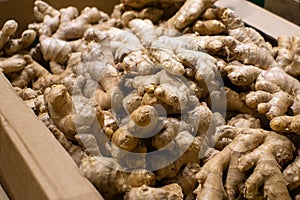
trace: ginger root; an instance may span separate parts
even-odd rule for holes
[[[7,20],[9,21],[6,21],[2,28],[0,32],[0,50],[1,52],[4,48],[6,44],[9,40],[11,36],[15,33],[18,27],[18,25],[16,21],[12,20]]]
[[[278,47],[276,60],[278,64],[282,67],[286,66],[290,64],[293,56],[292,53],[291,48],[291,44],[290,37],[285,35],[281,35],[283,36],[279,36],[277,40],[278,42]]]
[[[195,163],[187,163],[181,170],[178,174],[174,179],[168,179],[163,182],[165,184],[176,183],[180,185],[182,189],[182,191],[184,195],[184,199],[194,199],[195,197],[195,195],[193,193],[197,186],[197,180],[195,179],[195,175],[199,172],[201,168],[199,164]]]
[[[2,59],[4,58],[0,58],[0,68],[3,73],[8,74],[13,72],[17,72],[22,70],[26,66],[26,62],[22,57],[22,55],[19,55],[17,54],[8,58]]]
[[[81,163],[80,168],[86,178],[87,177],[96,188],[100,191],[104,198],[111,199],[123,193],[129,191],[133,187],[139,187],[143,185],[153,186],[155,182],[155,175],[151,172],[144,169],[137,169],[133,171],[126,171],[126,169],[122,168],[115,159],[104,157],[87,157],[82,159]]]
[[[34,12],[33,12],[35,19],[39,22],[43,21],[43,20],[46,15],[50,15],[48,16],[53,17],[59,15],[59,11],[58,11],[54,8],[45,2],[40,0],[38,0],[34,2],[34,9],[33,7]]]
[[[166,185],[160,188],[155,188],[144,185],[140,186],[142,187],[133,188],[128,192],[125,194],[124,199],[127,200],[149,200],[156,199],[175,200],[179,200],[183,199],[182,189],[181,188],[178,184],[175,183],[173,184]]]
[[[164,11],[158,8],[154,7],[149,7],[145,8],[139,12],[138,11],[134,11],[130,10],[131,11],[126,11],[122,14],[121,19],[123,26],[127,27],[129,23],[132,19],[138,18],[143,19],[148,19],[152,21],[155,24],[160,20],[164,12]]]
[[[18,87],[23,88],[27,86],[32,84],[32,88],[43,91],[48,87],[54,84],[59,84],[62,79],[67,75],[71,73],[72,68],[71,70],[68,66],[61,74],[52,74],[46,69],[34,60],[32,58],[30,55],[27,54],[23,56],[23,60],[26,62],[26,66],[24,68],[20,73],[19,76],[14,77],[14,75],[11,79],[12,85]]]
[[[94,7],[90,8],[91,7],[85,7],[81,12],[79,16],[78,9],[72,6],[58,10],[49,5],[45,2],[41,1],[36,1],[34,9],[34,15],[37,20],[42,22],[37,24],[37,23],[30,24],[29,28],[36,30],[40,35],[44,35],[66,41],[70,40],[74,40],[82,37],[84,33],[88,28],[92,27],[92,25],[97,23],[101,20],[105,21],[109,19],[109,16],[105,13],[101,11]]]
[[[12,38],[18,24],[12,20],[7,21],[0,32],[0,69],[7,77],[19,95],[47,126],[86,176],[106,199],[273,199],[291,199],[299,186],[299,156],[293,159],[294,145],[298,146],[300,103],[299,67],[300,59],[300,37],[279,36],[277,47],[272,47],[255,29],[245,26],[244,22],[232,9],[213,6],[215,0],[121,0],[110,16],[94,7],[87,7],[80,12],[73,6],[57,9],[40,0],[35,0],[34,13],[36,20],[18,39]]]
[[[195,23],[193,27],[193,31],[199,33],[201,35],[214,35],[221,34],[225,29],[226,28],[224,24],[218,20],[210,19],[212,20],[207,20],[203,21],[199,20]]]
[[[74,121],[74,116],[72,104],[72,99],[68,92],[67,91],[66,87],[62,85],[53,85],[52,87],[46,90],[44,95],[45,101],[46,104],[49,111],[49,114],[55,125],[65,134],[67,138],[72,139],[77,132],[76,127]]]
[[[183,29],[187,26],[194,22],[206,9],[213,5],[213,3],[217,0],[187,0],[177,13],[171,18],[167,21],[167,27],[170,28]]]
[[[145,158],[146,154],[146,147],[142,147],[142,138],[146,138],[150,137],[155,134],[160,130],[161,124],[161,119],[159,118],[157,110],[153,106],[147,105],[142,105],[135,110],[130,114],[130,118],[126,125],[120,126],[112,136],[112,157],[117,159],[120,165],[130,168],[144,167],[146,166],[146,162]],[[134,154],[139,153],[141,154]]]
[[[227,125],[243,128],[261,128],[261,123],[259,119],[252,116],[253,115],[247,114],[239,114],[236,116],[231,118],[227,123]]]
[[[298,36],[289,37],[289,36],[284,35],[278,37],[278,47],[276,60],[280,66],[282,68],[283,68],[285,72],[295,77],[299,76],[300,74],[299,61],[300,63],[300,37]]]
[[[249,92],[246,96],[246,103],[249,107],[254,108],[258,106],[257,108],[260,113],[266,113],[268,118],[271,119],[275,117],[284,115],[290,107],[296,116],[299,112],[299,81],[285,72],[281,68],[277,67],[271,68],[267,70],[263,70],[251,65],[244,65],[236,62],[231,64],[223,68],[229,74],[227,75],[233,84],[241,86],[251,86],[251,84],[255,84],[254,87],[256,91]]]
[[[94,7],[92,8],[86,7],[86,8],[82,10],[80,15],[77,18],[76,14],[70,15],[72,14],[67,13],[63,13],[64,11],[67,12],[69,11],[65,9],[61,11],[61,19],[60,24],[57,30],[53,35],[52,37],[58,38],[64,40],[69,40],[81,38],[86,30],[91,27],[91,24],[95,24],[96,23],[103,17],[98,9]],[[64,19],[63,16],[67,16]]]
[[[145,48],[141,43],[137,36],[135,36],[132,32],[119,29],[115,28],[109,28],[108,32],[112,40],[110,44],[114,53],[114,59],[117,61],[122,62],[122,66],[126,71],[130,71],[130,73],[138,72],[138,74],[150,74],[156,71],[158,67],[156,67],[153,61],[149,57]]]
[[[4,51],[6,55],[11,55],[24,49],[28,47],[33,43],[36,38],[36,32],[33,30],[29,30],[31,29],[27,30],[26,30],[22,33],[21,38],[17,39],[11,39],[7,41]]]
[[[17,93],[23,100],[27,106],[31,108],[37,115],[40,113],[46,112],[46,108],[44,102],[44,97],[42,93],[41,95],[41,91],[37,90],[33,90],[32,88],[24,88],[14,87],[14,89]]]
[[[50,37],[43,35],[40,38],[41,50],[43,54],[45,61],[49,61],[56,62],[61,64],[65,64],[68,60],[71,53],[77,50],[82,44],[82,40],[66,41],[56,38]]]
[[[299,171],[300,166],[299,149],[298,150],[298,154],[294,161],[290,164],[283,170],[283,174],[288,183],[288,189],[291,190],[295,189],[300,186],[300,169]]]
[[[272,130],[273,130],[277,132],[286,133],[294,132],[292,133],[300,134],[300,115],[296,115],[294,116],[281,116],[273,118],[270,122],[270,126]]]
[[[195,192],[197,195],[197,199],[220,199],[224,198],[233,199],[237,198],[240,192],[248,199],[255,199],[264,197],[270,199],[290,199],[285,180],[280,168],[283,165],[289,162],[293,157],[294,145],[289,139],[274,132],[258,129],[240,128],[228,126],[220,127],[216,135],[219,139],[226,137],[233,139],[231,143],[205,163],[196,177],[199,182],[199,187]],[[228,166],[228,170],[224,187],[222,178],[223,172]],[[253,167],[255,168],[252,174],[248,177],[246,172]],[[262,193],[259,189],[260,186],[264,187]]]
[[[258,112],[261,113],[266,114],[267,118],[271,120],[275,117],[286,115],[285,114],[293,102],[291,98],[284,92],[278,92],[271,94],[266,92],[260,91],[256,91],[258,92],[250,92],[250,93],[246,95],[246,103],[249,107],[253,108],[257,107]]]
[[[25,49],[31,45],[33,45],[32,44],[36,38],[36,33],[35,31],[30,29],[26,30],[22,33],[21,37],[17,39],[13,39],[12,37],[13,35],[16,31],[18,27],[18,25],[16,21],[12,20],[7,20],[3,26],[0,32],[0,55],[4,54],[4,55],[8,56],[12,56],[12,55]]]

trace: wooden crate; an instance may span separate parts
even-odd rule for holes
[[[298,0],[265,0],[265,2],[264,7],[274,13],[285,18],[286,19],[300,26],[300,1]]]
[[[9,200],[9,199],[6,193],[0,183],[0,199],[3,200]]]
[[[17,95],[7,80],[1,72],[0,75],[0,86],[1,90],[0,97],[0,182],[11,199],[34,200],[52,199],[63,200],[71,199],[74,200],[98,200],[102,198],[93,186],[84,178],[71,158],[56,140],[51,133]],[[299,35],[300,31],[299,27],[251,3],[244,0],[219,0],[216,5],[230,7],[238,13],[246,23],[260,30],[270,37],[275,38],[282,34],[293,35]],[[4,2],[0,2],[0,9],[6,3],[17,2],[15,0]],[[28,24],[32,18],[22,17],[26,20],[21,23]],[[26,15],[27,12],[32,13],[32,4],[29,9],[22,13]],[[110,2],[110,9],[117,0]],[[17,4],[21,10],[26,9],[19,6],[23,4]],[[15,12],[10,13],[13,19]],[[0,198],[5,194],[0,192]],[[83,4],[89,5],[88,1]],[[73,1],[78,3],[80,1]]]

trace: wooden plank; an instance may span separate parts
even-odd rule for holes
[[[276,39],[279,35],[300,36],[300,27],[295,24],[288,21],[283,18],[278,16],[248,1],[244,0],[218,0],[216,3],[217,6],[228,7],[232,9],[242,18],[244,22],[256,28],[266,34]]]
[[[41,200],[45,199],[58,200],[96,200],[103,199],[92,185],[80,172],[78,168],[71,158],[63,148],[56,140],[52,134],[18,96],[2,73],[0,73],[0,85],[1,89],[0,98],[0,182],[11,199],[16,199]]]
[[[0,200],[9,200],[9,199],[6,193],[0,183]]]
[[[283,17],[288,20],[298,25],[300,25],[300,1],[298,0],[265,0],[265,4],[264,5],[265,9],[266,9],[278,15]]]

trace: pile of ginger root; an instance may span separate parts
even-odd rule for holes
[[[58,9],[41,0],[36,0],[33,6],[34,20],[19,38],[15,35],[18,25],[15,20],[8,20],[0,30],[0,69],[11,83],[16,92],[50,130],[61,145],[65,148],[84,175],[98,190],[105,199],[148,200],[157,199],[217,200],[226,199],[300,199],[300,46],[300,36],[279,36],[276,44],[272,45],[255,29],[245,25],[241,18],[232,10],[215,5],[216,0],[122,0],[114,8],[112,13],[108,14],[95,7],[87,7],[80,11],[74,6]]]

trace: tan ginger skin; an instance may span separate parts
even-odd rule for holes
[[[2,51],[6,44],[9,40],[12,35],[16,32],[18,25],[16,21],[12,20],[7,20],[9,21],[6,21],[2,28],[0,32],[0,51]]]
[[[245,26],[242,19],[232,9],[215,6],[215,0],[181,0],[177,1],[161,0],[123,0],[115,8],[111,16],[93,7],[87,7],[80,12],[73,6],[57,9],[43,1],[37,0],[34,4],[34,15],[36,19],[20,37],[13,38],[18,25],[14,20],[7,20],[0,32],[0,69],[8,78],[21,98],[32,108],[74,160],[82,172],[106,199],[241,199],[291,199],[299,186],[299,155],[293,158],[294,146],[298,146],[300,103],[299,83],[300,41],[298,36],[281,36],[277,38],[278,46],[272,47],[257,30]],[[153,172],[147,171],[158,163],[148,158],[146,153],[157,150],[165,151],[159,161],[161,167]],[[132,153],[139,155],[139,159],[132,160]],[[211,102],[214,97],[219,100],[216,106]],[[170,163],[171,158],[180,155]],[[221,111],[229,111],[223,116]]]
[[[174,200],[178,200],[183,199],[182,189],[181,188],[178,184],[174,183],[172,184],[166,185],[160,188],[154,188],[144,185],[138,188],[134,188],[125,194],[124,199],[127,200],[146,200],[159,199]]]
[[[269,199],[290,199],[285,180],[280,170],[280,166],[290,161],[293,156],[294,146],[292,142],[285,137],[278,134],[260,129],[238,128],[227,126],[219,128],[221,138],[226,137],[233,138],[232,142],[228,145],[219,153],[212,157],[212,159],[205,163],[196,177],[200,184],[198,188],[195,192],[197,195],[197,199],[222,199],[225,197],[229,199],[235,199],[240,189],[245,187],[244,194],[246,198],[251,199],[261,198],[261,194],[258,189],[259,186],[264,185],[264,190],[263,195]],[[222,175],[225,168],[228,167],[227,178],[223,187]],[[245,172],[254,167],[255,169],[251,176],[247,178]]]
[[[30,29],[23,31],[20,38],[15,39],[13,38],[12,37],[16,31],[18,27],[18,25],[16,21],[12,20],[7,20],[3,26],[0,32],[0,50],[1,56],[3,54],[7,56],[11,56],[16,53],[20,52],[20,51],[25,49],[31,45],[33,43],[36,38],[36,33],[35,31]]]
[[[13,55],[13,54],[18,52],[28,47],[33,43],[36,38],[36,33],[34,30],[30,30],[30,29],[24,31],[19,39],[10,39],[6,44],[4,51],[6,55]]]
[[[300,166],[299,149],[297,150],[298,154],[294,161],[286,167],[283,171],[283,175],[287,181],[288,183],[288,189],[291,190],[298,188],[300,184],[300,172],[299,168]]]
[[[104,196],[104,198],[112,198],[116,195],[121,194],[129,190],[133,187],[139,187],[145,184],[151,186],[155,183],[155,175],[151,172],[144,169],[138,169],[134,171],[130,172],[125,170],[120,167],[115,159],[103,157],[88,157],[83,159],[80,168],[83,173]]]
[[[220,34],[226,29],[225,25],[221,22],[217,20],[211,19],[213,20],[208,20],[204,21],[198,20],[193,27],[193,31],[199,33],[201,35],[215,35]]]
[[[24,56],[20,55],[17,54],[13,56],[5,59],[0,59],[0,68],[2,72],[6,74],[14,72],[16,72],[20,71],[24,69],[27,63],[26,62],[22,57]]]
[[[71,97],[67,91],[66,87],[62,85],[53,85],[53,86],[45,91],[45,96],[44,94],[45,102],[49,111],[49,114],[54,123],[67,137],[67,138],[72,139],[77,132],[76,127],[74,121],[74,115],[72,105],[72,101]]]

